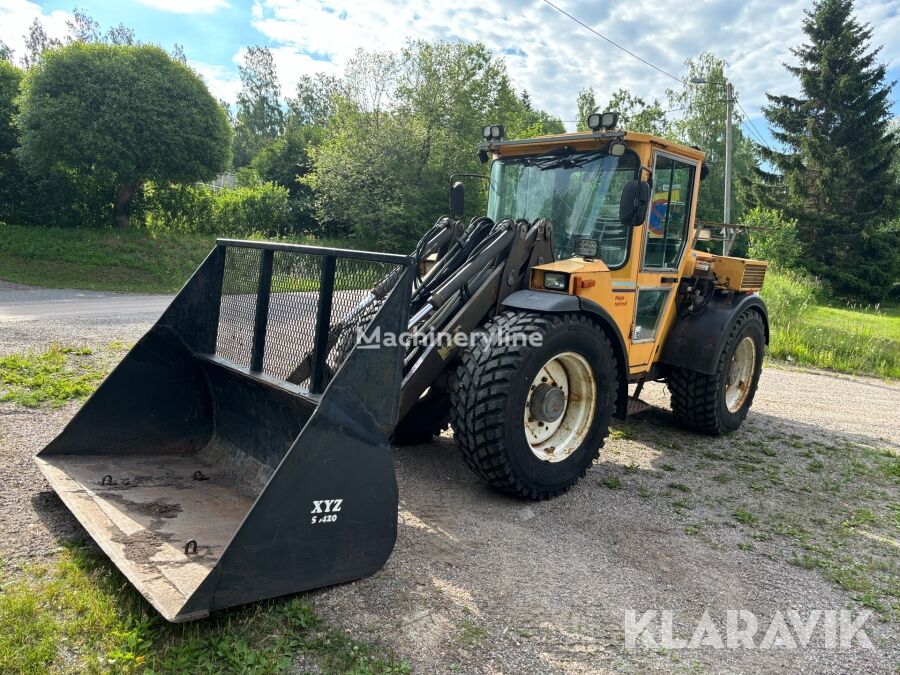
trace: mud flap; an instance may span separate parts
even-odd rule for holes
[[[413,271],[407,257],[277,244],[222,240],[151,330],[135,346],[55,440],[37,455],[36,461],[54,490],[102,549],[151,604],[170,622],[197,619],[217,609],[356,579],[378,570],[391,554],[396,538],[398,497],[389,436],[396,424],[403,355],[401,344],[372,349],[355,348],[356,330],[401,333],[407,324]],[[295,384],[286,380],[302,360],[312,365],[308,380]],[[335,373],[324,388],[324,373]]]

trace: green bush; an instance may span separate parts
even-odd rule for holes
[[[216,192],[214,202],[214,222],[217,233],[247,236],[256,233],[271,235],[284,235],[291,229],[291,210],[289,193],[285,188],[269,183],[263,183],[257,186],[225,189]]]
[[[153,232],[173,232],[183,234],[214,233],[213,216],[214,191],[207,186],[189,185],[180,185],[160,186],[149,183],[144,189],[143,197],[139,205],[139,210],[143,212],[145,225]]]
[[[781,213],[773,209],[767,209],[756,207],[747,213],[743,219],[744,223],[759,228],[749,230],[749,257],[757,259],[766,260],[779,267],[787,269],[795,265],[800,257],[801,249],[797,236],[797,221],[785,218]]]
[[[291,229],[291,210],[288,190],[270,183],[260,183],[255,185],[233,188],[217,189],[204,185],[175,185],[169,186],[147,185],[141,206],[146,226],[153,232],[167,231],[188,234],[212,234],[232,236],[251,236],[258,233],[267,236],[282,235]]]

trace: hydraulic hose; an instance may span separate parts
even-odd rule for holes
[[[498,231],[481,243],[468,261],[462,266],[442,285],[429,296],[428,303],[435,307],[440,307],[457,291],[480,272],[493,260],[507,249],[513,241],[515,234],[514,228],[507,227],[502,231]]]

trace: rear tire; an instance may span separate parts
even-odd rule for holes
[[[505,312],[484,326],[488,337],[465,352],[450,394],[450,423],[467,464],[494,489],[529,499],[543,499],[562,494],[578,481],[596,459],[605,440],[616,401],[618,377],[616,360],[609,340],[601,328],[581,314],[542,315],[524,312]],[[541,335],[540,347],[524,339],[534,335]]]
[[[761,371],[765,344],[765,330],[762,318],[758,312],[749,309],[737,319],[722,351],[714,374],[710,375],[680,368],[671,368],[667,376],[667,384],[671,394],[671,407],[676,418],[688,429],[713,435],[719,435],[737,430],[746,417],[756,392]]]

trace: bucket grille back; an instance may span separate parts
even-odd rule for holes
[[[291,381],[298,384],[309,379],[312,362],[320,357],[326,365],[326,378],[338,369],[354,346],[359,328],[365,329],[371,322],[385,297],[396,284],[406,266],[393,261],[398,257],[310,247],[255,244],[242,246],[242,242],[220,243],[222,286],[216,341],[216,355],[252,370],[256,355],[263,373],[284,380],[288,379],[303,362],[308,364],[300,376],[291,377]],[[327,343],[323,338],[324,354],[315,354],[317,326],[323,334],[327,333]]]

